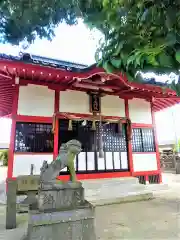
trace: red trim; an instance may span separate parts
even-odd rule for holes
[[[148,182],[149,180],[149,179],[148,175],[145,175],[145,181]]]
[[[100,173],[84,174],[77,174],[77,178],[78,180],[93,179],[111,178],[127,177],[131,176],[131,173],[129,172],[112,172],[108,173]],[[62,180],[69,180],[69,175],[62,175],[57,178],[57,179]]]
[[[35,152],[37,153],[33,152],[15,152],[14,155],[51,155],[54,153],[49,153],[43,152],[45,153],[41,152]]]
[[[1,60],[0,65],[1,75],[4,75],[0,84],[0,112],[1,116],[3,116],[12,113],[12,102],[14,87],[14,78],[11,78],[11,76],[18,76],[20,79],[21,85],[26,85],[29,83],[39,85],[47,86],[51,89],[57,90],[59,91],[67,89],[74,89],[80,91],[86,91],[102,88],[103,92],[104,92],[110,95],[117,95],[126,98],[130,98],[134,97],[146,99],[157,98],[154,103],[154,108],[156,111],[161,109],[175,104],[180,102],[180,98],[176,97],[175,91],[168,89],[164,92],[161,87],[154,86],[146,84],[134,83],[130,83],[125,75],[121,73],[114,73],[109,74],[104,71],[104,69],[98,68],[95,66],[88,71],[82,72],[73,72],[55,68],[53,67],[41,66],[34,64],[28,64],[26,63],[8,60]],[[103,77],[106,81],[103,83],[98,80]],[[77,79],[81,79],[81,83],[77,83]],[[95,81],[91,81],[92,77]]]
[[[162,182],[161,166],[160,161],[160,155],[158,145],[157,134],[155,122],[155,115],[153,109],[153,102],[151,102],[151,109],[152,121],[154,130],[154,134],[155,144],[156,152],[157,166],[159,171],[160,177],[160,182]]]
[[[128,142],[128,153],[129,163],[129,167],[131,175],[132,175],[134,171],[133,164],[133,160],[132,147],[132,143],[130,139]],[[130,116],[129,111],[129,107],[128,100],[126,99],[124,100],[125,108],[125,114],[126,118],[128,118],[129,120]]]
[[[12,114],[8,114],[8,115],[3,116],[3,118],[10,118],[11,119],[12,118]]]
[[[58,124],[59,122],[57,116],[55,120],[54,136],[54,150],[53,157],[54,161],[57,156],[58,154],[58,149],[59,133],[59,124]],[[55,95],[54,108],[54,113],[57,114],[55,113],[59,112],[59,99],[60,93],[59,91],[55,91]]]
[[[10,141],[8,157],[8,163],[7,178],[12,178],[13,173],[13,169],[14,153],[14,146],[15,140],[16,124],[16,118],[18,106],[19,92],[19,87],[20,86],[16,85],[13,97],[12,114],[12,121],[11,130]]]
[[[16,117],[16,121],[21,122],[26,122],[41,123],[52,123],[52,117],[48,117],[34,116],[18,115]]]
[[[19,62],[8,60],[1,60],[0,63],[0,68],[3,72],[7,73],[8,72],[10,76],[12,74],[19,73],[19,77],[30,79],[30,78],[33,79],[38,75],[40,80],[44,81],[44,80],[53,82],[58,83],[62,82],[66,82],[70,80],[75,77],[77,78],[84,79],[90,78],[93,76],[97,75],[112,79],[118,80],[121,85],[128,87],[133,87],[132,91],[137,90],[142,90],[146,92],[153,92],[157,93],[161,95],[172,95],[176,96],[176,94],[174,90],[168,89],[166,90],[166,94],[164,94],[161,87],[157,86],[153,86],[148,84],[132,83],[128,82],[128,80],[125,74],[119,73],[121,72],[114,74],[107,74],[104,69],[96,67],[92,68],[88,71],[84,72],[77,72],[65,71],[61,69],[58,69],[51,67],[37,65],[30,63],[28,64],[23,62]],[[21,70],[23,69],[24,71]]]
[[[39,82],[39,81],[37,82],[33,80],[27,80],[21,79],[20,84],[20,86],[24,86],[33,85],[45,86],[52,90],[61,91],[65,91],[66,89],[66,88],[56,83],[55,85],[55,83],[43,82]]]
[[[153,128],[153,124],[148,124],[136,123],[132,123],[132,128]]]

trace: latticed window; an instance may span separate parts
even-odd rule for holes
[[[86,125],[82,127],[82,121],[72,121],[72,131],[68,131],[68,120],[60,120],[60,126],[59,145],[70,140],[71,139],[75,139],[79,140],[82,144],[82,149],[85,151],[99,151],[99,143],[100,131],[99,122],[96,122],[96,129],[94,132],[92,129],[92,121],[87,121]],[[122,132],[118,132],[118,124],[116,123],[105,124],[103,121],[102,126],[102,133],[103,145],[104,151],[111,152],[126,152],[127,150],[127,144],[126,135],[125,124],[123,124],[121,131]]]
[[[126,135],[125,124],[122,125],[122,129],[120,131],[118,128],[118,124],[116,123],[110,123],[108,124],[103,124],[102,135],[104,146],[104,151],[111,152],[126,152],[127,150],[127,144]],[[97,127],[96,136],[98,140],[100,136],[100,134],[99,121],[97,124]],[[99,144],[99,141],[98,142]],[[99,146],[98,147],[99,149]]]
[[[16,124],[16,132],[15,147],[15,151],[18,152],[53,152],[53,141],[52,124],[36,123],[25,123],[19,122],[17,123]]]
[[[155,152],[154,132],[152,128],[135,128],[131,131],[133,131],[132,138],[132,148],[133,152]]]

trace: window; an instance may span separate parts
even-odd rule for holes
[[[18,152],[42,152],[46,153],[49,152],[53,152],[53,141],[52,124],[36,123],[22,123],[18,122],[20,123],[16,123],[16,132],[15,147],[15,151]]]
[[[154,134],[153,129],[147,128],[134,128],[132,131],[132,146],[133,152],[155,152]]]
[[[122,128],[119,132],[118,128],[118,124],[116,123],[110,123],[108,124],[103,124],[102,135],[104,146],[104,151],[111,152],[125,152],[127,151],[127,147],[126,132],[125,124],[122,125]],[[99,121],[97,124],[97,128],[96,135],[98,141],[100,136],[100,134]],[[99,145],[99,141],[97,143]],[[98,145],[98,149],[99,147]]]
[[[72,121],[72,131],[68,131],[68,120],[60,120],[60,122],[59,146],[63,143],[64,143],[72,139],[76,139],[80,141],[82,143],[82,147],[83,151],[91,152],[92,151],[99,151],[99,143],[100,131],[99,122],[96,122],[96,129],[94,132],[92,129],[92,121],[87,121],[87,123],[85,126],[81,126],[83,121]],[[118,124],[116,123],[105,124],[103,121],[102,134],[104,151],[109,152],[125,152],[127,151],[127,147],[126,132],[125,124],[123,124],[121,133],[118,132]]]

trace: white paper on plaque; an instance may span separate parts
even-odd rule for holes
[[[86,169],[86,153],[84,152],[80,152],[78,156],[78,171],[85,171]]]
[[[106,169],[109,170],[113,169],[113,163],[112,152],[107,152],[105,153],[106,155]]]
[[[95,170],[95,157],[94,152],[87,152],[87,170]]]
[[[120,154],[121,153],[117,152],[112,153],[114,154],[114,169],[120,169],[121,168],[120,159]]]
[[[122,169],[128,169],[128,161],[127,152],[121,152],[121,163]]]
[[[104,158],[99,158],[99,152],[97,152],[98,165],[97,163],[98,166],[98,170],[105,170],[105,163]]]

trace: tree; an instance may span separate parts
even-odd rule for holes
[[[3,163],[3,166],[8,166],[8,150],[7,149],[5,150],[1,150],[0,153],[0,161],[4,162]]]
[[[1,0],[1,20],[0,25],[1,33],[1,41],[5,41],[16,44],[26,38],[28,42],[32,42],[37,36],[51,39],[54,33],[53,31],[56,26],[63,21],[69,24],[76,24],[79,17],[91,28],[98,28],[104,35],[104,39],[97,50],[96,57],[98,64],[103,67],[109,72],[113,72],[120,71],[126,73],[129,81],[141,81],[142,77],[141,72],[151,71],[160,74],[173,72],[179,75],[180,53],[180,2],[177,0],[116,0],[64,0],[18,0]],[[170,87],[180,95],[180,81],[178,78],[178,82],[166,83],[166,85]]]

